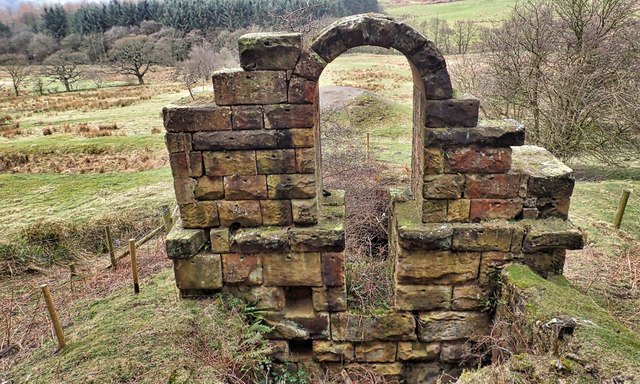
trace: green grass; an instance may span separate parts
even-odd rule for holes
[[[10,238],[24,228],[44,219],[65,222],[71,222],[80,225],[108,217],[132,213],[139,214],[152,211],[156,212],[164,204],[168,204],[174,200],[171,174],[168,166],[160,169],[131,173],[95,174],[20,174],[0,175],[0,211],[4,214],[0,215],[0,238]]]
[[[507,16],[511,8],[516,4],[516,0],[470,0],[456,1],[448,3],[430,4],[420,4],[419,0],[407,5],[398,5],[392,0],[382,0],[381,4],[384,11],[394,17],[414,25],[432,18],[437,17],[446,20],[450,22],[471,20],[476,21],[491,21],[503,19]]]
[[[57,134],[49,136],[18,138],[9,142],[0,142],[0,158],[4,156],[8,157],[20,155],[46,155],[50,154],[67,155],[87,155],[110,154],[122,153],[130,151],[143,149],[153,151],[164,149],[163,135],[155,134],[156,135],[145,134],[130,136],[110,136],[90,138],[85,138],[73,135],[65,134]]]
[[[51,340],[27,358],[19,362],[6,372],[0,373],[0,381],[5,379],[17,383],[105,383],[109,382],[172,383],[222,382],[230,370],[231,363],[237,363],[238,372],[242,368],[252,368],[264,358],[265,349],[255,328],[248,325],[240,302],[215,299],[200,301],[178,299],[172,271],[166,270],[157,275],[141,281],[141,294],[133,295],[129,286],[119,289],[100,300],[86,299],[74,305],[68,313],[61,313],[63,324],[69,324],[65,331],[69,346],[54,354],[57,345]]]

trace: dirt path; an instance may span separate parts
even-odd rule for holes
[[[371,95],[387,102],[392,102],[364,89],[341,86],[324,86],[320,88],[320,109],[323,111],[337,110],[345,107],[351,103],[355,99],[364,94]]]

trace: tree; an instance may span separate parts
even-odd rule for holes
[[[454,25],[453,32],[453,38],[458,54],[466,54],[472,41],[476,35],[477,30],[473,21],[456,21]]]
[[[11,33],[11,32],[10,28],[1,22],[0,23],[0,37],[10,37]]]
[[[22,55],[12,55],[6,55],[0,58],[0,67],[11,76],[12,82],[14,90],[16,96],[19,96],[19,90],[22,84],[29,74],[29,69],[27,65],[27,58]]]
[[[46,58],[55,52],[58,48],[58,43],[55,38],[51,36],[39,33],[34,35],[26,47],[29,57],[38,62],[42,62]]]
[[[158,63],[159,57],[155,50],[154,44],[147,36],[137,36],[135,37],[126,37],[115,42],[109,53],[110,58],[118,73],[128,75],[134,75],[138,79],[139,85],[144,85],[143,77],[148,72],[152,65]]]
[[[54,37],[58,39],[64,38],[68,32],[68,27],[67,14],[64,8],[60,5],[56,5],[53,7],[45,7],[41,16],[42,18],[44,28]]]
[[[624,0],[528,0],[515,8],[503,25],[493,30],[486,39],[489,58],[485,80],[481,81],[486,87],[478,90],[482,98],[487,100],[489,117],[515,118],[528,123],[527,140],[545,147],[566,160],[578,156],[592,156],[605,161],[613,161],[619,157],[640,152],[640,105],[637,101],[640,81],[640,51],[637,46],[640,36],[636,3]]]
[[[74,83],[80,80],[82,73],[80,65],[86,62],[86,56],[77,52],[60,51],[46,58],[44,62],[45,65],[44,74],[59,81],[64,85],[67,92],[70,92]]]

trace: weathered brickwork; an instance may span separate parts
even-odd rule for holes
[[[301,35],[288,33],[249,34],[239,38],[240,69],[219,71],[212,76],[216,103],[204,106],[173,106],[163,109],[167,145],[181,220],[167,236],[167,254],[174,262],[176,281],[183,297],[208,295],[221,290],[266,308],[274,360],[295,362],[307,370],[321,364],[331,370],[359,362],[388,377],[403,377],[407,383],[433,383],[440,374],[460,375],[461,369],[481,362],[470,356],[476,342],[491,331],[491,314],[486,311],[501,267],[509,263],[524,263],[543,276],[562,272],[566,249],[582,248],[582,234],[566,219],[574,183],[571,170],[542,148],[524,146],[525,128],[514,121],[478,121],[479,100],[467,95],[454,97],[445,59],[434,44],[412,28],[380,14],[350,16],[331,25],[305,46]],[[406,56],[412,67],[414,82],[414,115],[411,193],[394,194],[390,201],[390,246],[395,263],[394,279],[395,305],[389,312],[369,317],[348,310],[344,247],[344,194],[339,191],[322,192],[317,81],[325,66],[348,49],[365,45],[396,48]]]

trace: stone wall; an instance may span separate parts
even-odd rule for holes
[[[213,75],[215,105],[164,108],[166,140],[182,220],[167,236],[167,253],[174,262],[176,282],[183,296],[201,296],[220,291],[231,293],[266,309],[275,359],[297,362],[308,369],[364,362],[385,376],[403,376],[408,383],[430,382],[443,371],[455,375],[462,367],[478,363],[468,356],[473,346],[491,330],[491,313],[485,310],[495,286],[497,271],[508,262],[523,262],[542,275],[562,272],[565,250],[582,247],[582,235],[566,220],[573,186],[572,171],[540,147],[524,147],[524,127],[514,121],[478,121],[479,101],[470,96],[454,97],[445,61],[433,43],[411,28],[386,17],[372,14],[345,18],[328,27],[306,47],[300,34],[277,33],[244,35],[239,41],[241,69],[220,71]],[[348,49],[364,45],[398,49],[410,62],[414,81],[414,115],[411,193],[390,199],[391,228],[390,245],[395,262],[395,306],[388,313],[364,317],[347,309],[344,252],[344,196],[339,190],[323,193],[317,81],[325,66]]]

